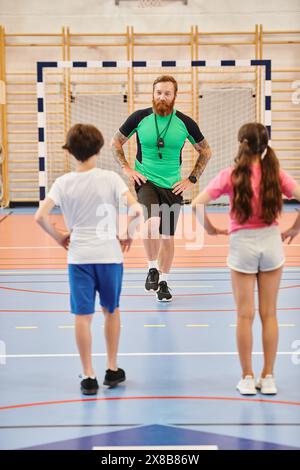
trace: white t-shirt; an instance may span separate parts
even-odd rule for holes
[[[116,237],[117,231],[117,218],[119,202],[122,195],[128,191],[128,187],[116,172],[95,168],[85,172],[71,172],[57,178],[50,190],[48,195],[62,211],[68,229],[71,233],[68,255],[68,264],[120,263],[124,260],[119,241]]]

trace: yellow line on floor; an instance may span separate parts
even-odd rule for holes
[[[164,324],[145,324],[144,327],[149,328],[163,328],[167,326]]]
[[[184,326],[191,328],[197,328],[204,327],[208,327],[211,325],[207,324],[187,324]]]
[[[14,328],[19,329],[26,330],[33,329],[38,329],[38,326],[18,326]]]

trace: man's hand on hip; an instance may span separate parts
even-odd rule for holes
[[[194,187],[194,183],[193,183],[187,178],[180,181],[179,181],[172,186],[173,189],[172,192],[177,195],[181,194],[184,191],[190,189]]]
[[[142,183],[146,183],[147,179],[146,177],[135,170],[134,170],[129,167],[124,167],[123,170],[124,174],[132,181],[137,183],[140,187]]]

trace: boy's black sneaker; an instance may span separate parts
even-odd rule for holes
[[[98,383],[96,378],[91,378],[90,377],[83,379],[81,382],[81,390],[84,395],[93,395],[97,394],[99,387]]]
[[[118,367],[117,371],[109,370],[111,369],[106,370],[106,374],[105,375],[103,384],[111,387],[115,386],[119,383],[125,381],[126,379],[125,371],[123,369],[119,368]]]
[[[159,276],[159,271],[155,268],[150,268],[145,282],[145,290],[148,291],[152,290],[156,292],[158,290]]]
[[[159,284],[159,288],[157,292],[156,291],[157,300],[163,302],[168,302],[172,301],[172,294],[171,294],[166,281],[161,281]]]

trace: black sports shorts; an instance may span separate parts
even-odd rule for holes
[[[180,213],[183,198],[181,194],[175,195],[172,191],[172,189],[162,188],[149,181],[142,183],[140,187],[136,182],[135,184],[135,188],[137,195],[138,202],[143,206],[144,218],[146,220],[152,217],[160,217],[160,223],[159,232],[160,234],[174,236]]]

